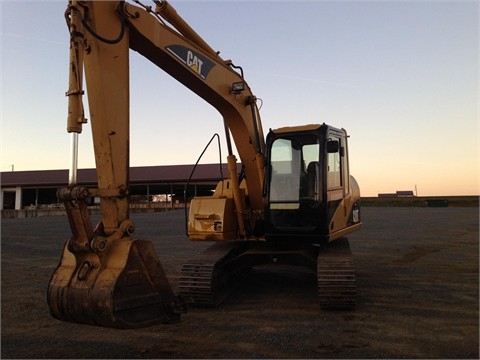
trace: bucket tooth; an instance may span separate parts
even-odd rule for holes
[[[59,320],[117,328],[137,328],[162,323],[169,323],[179,321],[181,312],[186,311],[179,298],[174,295],[152,243],[144,240],[137,240],[133,241],[129,238],[123,238],[113,244],[100,256],[92,252],[81,252],[74,254],[68,249],[68,241],[65,245],[60,263],[52,275],[49,285],[47,299],[51,315]]]

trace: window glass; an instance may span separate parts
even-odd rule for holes
[[[327,158],[328,163],[327,164],[327,180],[328,188],[334,188],[342,186],[341,177],[340,156],[340,152],[336,151],[338,152],[332,153],[328,153]],[[341,146],[340,138],[336,137],[330,137],[334,141],[338,141],[340,146]]]
[[[319,160],[319,145],[318,143],[316,144],[307,144],[303,146],[303,155],[305,167],[305,172],[307,169],[308,165],[312,162],[318,162]]]
[[[297,134],[285,134],[283,138],[276,138],[271,144],[268,163],[270,167],[269,176],[269,220],[274,228],[299,231],[311,231],[318,226],[321,208],[319,204],[321,197],[323,166],[323,160],[320,156],[320,144],[317,134]]]
[[[299,156],[298,151],[294,147],[292,141],[288,139],[278,139],[272,144],[271,155],[271,163],[272,169],[270,193],[270,201],[298,201],[299,197],[298,192],[298,176],[299,168],[295,165],[298,161]]]
[[[270,198],[271,201],[284,201],[289,202],[298,201],[302,198],[309,197],[315,198],[318,193],[317,189],[319,172],[319,144],[316,136],[308,135],[302,135],[289,138],[282,138],[275,140],[272,144],[270,158],[271,169]],[[308,178],[309,175],[314,178],[310,181],[310,189]],[[308,167],[310,164],[310,172]]]
[[[280,174],[287,174],[291,173],[291,168],[292,152],[291,141],[286,139],[278,139],[272,144],[271,155],[271,162],[273,169],[273,173]]]

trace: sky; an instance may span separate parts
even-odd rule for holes
[[[332,126],[344,128],[348,131],[351,174],[358,180],[363,197],[401,190],[414,190],[418,196],[479,195],[479,187],[479,1],[216,1],[170,0],[178,13],[225,59],[231,59],[244,70],[245,78],[255,95],[262,100],[261,116],[265,133],[271,128],[324,122]],[[1,128],[0,171],[66,169],[70,168],[70,134],[66,133],[69,38],[64,16],[67,1],[34,1],[0,0],[0,66]],[[225,141],[222,118],[216,110],[137,53],[131,51],[131,121],[130,166],[149,166],[194,163],[215,132]],[[95,167],[90,129],[88,123],[79,138],[79,168]],[[217,146],[210,146],[201,163],[219,162]],[[223,143],[222,162],[226,161],[226,147]]]

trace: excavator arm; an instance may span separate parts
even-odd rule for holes
[[[129,63],[130,49],[138,52],[215,107],[223,115],[229,151],[228,161],[239,237],[249,237],[243,223],[255,221],[263,211],[262,189],[264,165],[264,137],[255,97],[243,78],[243,74],[236,71],[231,61],[225,61],[186,24],[166,1],[157,1],[155,10],[147,6],[134,6],[123,1],[79,1],[71,0],[67,8],[66,17],[71,37],[70,47],[69,108],[67,131],[73,134],[73,153],[76,153],[76,139],[86,121],[83,111],[83,72],[85,73],[98,182],[98,189],[87,189],[76,184],[76,165],[72,166],[69,186],[58,190],[58,197],[64,202],[73,236],[66,242],[61,260],[50,281],[48,292],[48,302],[51,314],[58,319],[102,326],[128,328],[178,320],[183,307],[180,300],[174,295],[151,243],[143,240],[133,240],[135,225],[129,218],[129,76]],[[238,181],[236,162],[229,138],[231,133],[243,165],[250,206],[245,205]],[[91,224],[85,200],[90,196],[100,197],[101,219],[95,229]]]

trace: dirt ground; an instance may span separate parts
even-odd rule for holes
[[[363,208],[364,228],[349,238],[357,269],[358,306],[355,311],[323,311],[318,307],[315,277],[301,271],[286,269],[256,269],[222,306],[215,309],[190,308],[179,323],[132,330],[118,330],[58,321],[50,316],[46,302],[46,291],[50,277],[59,260],[63,243],[71,235],[66,217],[1,219],[1,358],[474,358],[479,359],[479,208]],[[175,290],[182,263],[209,244],[188,242],[184,234],[183,210],[165,213],[132,214],[137,226],[137,238],[152,240],[170,281]]]

